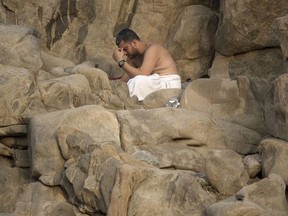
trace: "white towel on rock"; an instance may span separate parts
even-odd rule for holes
[[[136,96],[137,96],[139,101],[144,100],[145,97],[149,94],[155,91],[162,89],[175,88],[180,89],[181,87],[181,80],[180,76],[176,74],[166,75],[161,76],[155,73],[156,74],[148,75],[150,76],[142,75],[138,75],[128,81],[127,84],[129,89],[129,93],[131,97],[135,95]]]

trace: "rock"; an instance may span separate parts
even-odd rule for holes
[[[42,66],[42,61],[40,55],[40,47],[39,38],[34,29],[16,25],[6,25],[0,24],[0,47],[1,53],[0,60],[0,64],[12,66],[20,68],[25,68],[31,72],[35,73],[39,71]]]
[[[43,103],[45,107],[49,112],[58,110],[69,109],[87,104],[87,99],[91,92],[90,86],[88,81],[86,77],[80,74],[72,75],[61,77],[39,82],[38,85],[39,85]]]
[[[250,177],[251,178],[255,178],[261,171],[261,162],[259,154],[255,154],[251,155],[248,155],[243,158],[243,162],[245,166],[246,170]]]
[[[143,160],[152,165],[161,169],[166,169],[187,170],[191,171],[198,173],[205,172],[205,154],[209,151],[206,147],[196,146],[198,145],[188,146],[186,141],[179,143],[168,143],[156,145],[139,145],[139,150],[134,152],[132,155],[135,158],[139,160]]]
[[[93,149],[100,145],[113,144],[120,147],[119,130],[119,125],[115,115],[114,115],[103,107],[94,105],[90,105],[68,110],[58,111],[36,116],[31,119],[30,124],[29,140],[30,146],[31,171],[33,176],[43,182],[44,184],[52,186],[60,183],[61,176],[64,169],[64,162],[70,158],[78,156],[85,153],[93,151]]]
[[[280,17],[276,19],[275,20],[276,29],[275,31],[280,44],[281,49],[283,54],[283,56],[287,61],[288,59],[288,45],[287,47],[288,39],[288,14],[287,14],[284,16]]]
[[[28,122],[24,118],[33,115],[37,113],[41,113],[46,112],[41,101],[41,97],[38,89],[34,81],[34,77],[32,73],[27,70],[23,68],[19,68],[10,66],[0,65],[0,89],[1,93],[0,103],[2,108],[0,110],[0,126],[7,126],[19,124],[24,124]]]
[[[287,201],[286,199],[285,190],[286,186],[283,180],[279,175],[275,174],[271,174],[267,177],[257,182],[247,186],[243,188],[235,194],[236,198],[241,196],[241,200],[248,201],[252,202],[260,206],[265,210],[267,215],[276,215],[283,216],[287,215],[288,211]]]
[[[206,161],[206,174],[209,182],[215,189],[221,193],[226,194],[232,194],[236,192],[246,185],[250,179],[248,174],[245,169],[241,156],[235,152],[231,150],[216,150],[208,152],[205,159]]]
[[[244,53],[233,56],[226,57],[218,54],[215,59],[209,73],[211,78],[228,78],[235,79],[239,82],[239,77],[248,77],[249,86],[247,86],[249,90],[252,95],[258,102],[262,106],[264,103],[266,96],[273,84],[274,80],[285,72],[283,56],[279,48],[265,48],[267,49],[252,51],[253,52]],[[244,81],[242,81],[238,84],[240,84]]]
[[[288,78],[288,74],[284,74],[275,79],[274,84],[266,98],[265,105],[265,117],[266,123],[269,133],[270,134],[275,137],[278,138],[284,139],[284,140],[288,141],[288,137],[287,130],[288,127],[286,118],[288,111],[287,107],[288,103],[288,99],[286,91],[287,91]]]
[[[185,7],[178,17],[175,23],[172,27],[165,43],[172,55],[175,60],[179,70],[182,80],[192,79],[193,80],[207,74],[209,68],[211,64],[214,53],[214,43],[215,37],[216,27],[218,23],[218,18],[217,14],[210,9],[202,5],[192,5]],[[199,32],[195,35],[194,32]]]
[[[26,136],[18,136],[18,133],[17,136],[10,136],[0,137],[0,143],[1,143],[10,148],[21,149],[27,149],[28,145],[27,141],[27,137]],[[27,134],[27,129],[24,130],[26,131],[25,135]]]
[[[15,149],[13,150],[13,154],[14,166],[16,167],[25,168],[29,168],[30,166],[30,162],[29,157],[28,150],[23,150]]]
[[[216,122],[216,126],[220,129],[225,139],[225,141],[226,147],[235,151],[240,154],[244,155],[253,154],[258,152],[259,142],[261,141],[262,137],[261,135],[253,130],[244,127],[239,125],[228,122],[222,121],[223,120],[218,120],[214,122]]]
[[[133,153],[137,148],[137,146],[144,145],[157,145],[167,143],[184,143],[188,144],[192,142],[193,144],[206,145],[212,147],[225,147],[225,141],[222,133],[216,126],[214,121],[210,118],[203,114],[182,109],[166,108],[155,108],[157,109],[143,110],[125,110],[117,111],[117,116],[121,129],[121,138],[122,146],[125,151]]]
[[[259,149],[259,154],[262,161],[261,166],[262,164],[262,173],[263,177],[265,177],[269,176],[269,174],[275,173],[281,176],[287,185],[288,185],[288,174],[286,171],[288,167],[286,166],[288,166],[286,162],[288,159],[287,157],[288,153],[288,145],[287,141],[282,140],[273,138],[266,138],[260,142]]]
[[[10,148],[6,146],[1,143],[0,144],[0,155],[3,156],[12,157],[13,153],[12,149],[10,149]]]
[[[22,192],[22,187],[26,184],[28,184],[31,180],[29,172],[29,170],[15,167],[12,167],[12,164],[7,163],[7,161],[4,161],[2,157],[0,157],[1,170],[0,171],[0,183],[1,187],[0,192],[0,200],[2,204],[0,206],[0,212],[3,213],[8,213],[13,212],[16,208],[16,203],[18,198]]]
[[[27,134],[27,125],[10,125],[12,126],[2,127],[0,129],[0,136],[2,137],[14,135],[15,136],[22,136]]]
[[[74,206],[67,202],[66,195],[61,188],[57,187],[49,187],[44,185],[39,182],[34,182],[36,183],[31,183],[23,186],[22,188],[23,192],[19,196],[16,201],[15,210],[12,214],[16,216],[29,215],[57,215],[78,216],[88,216],[79,212]],[[45,208],[42,207],[45,206]]]
[[[246,127],[256,131],[261,134],[266,132],[263,115],[263,112],[259,104],[256,100],[253,94],[251,94],[251,88],[249,80],[245,77],[238,77],[237,80],[215,78],[211,79],[198,79],[193,81],[187,86],[182,95],[180,103],[182,108],[206,113],[213,118],[216,118]]]
[[[237,200],[233,202],[223,200],[225,201],[218,202],[208,207],[206,213],[207,211],[207,216],[238,216],[242,215],[249,214],[249,216],[268,216],[265,211],[261,206],[257,205],[256,204],[249,201],[237,201]]]
[[[286,46],[288,5],[286,0],[266,1],[228,1],[194,0],[181,1],[167,0],[139,1],[133,0],[113,1],[109,0],[85,1],[68,0],[42,1],[2,0],[0,4],[0,40],[0,144],[4,157],[0,156],[0,211],[2,216],[51,215],[79,216],[90,215],[196,215],[245,215],[254,216],[287,215],[286,167],[286,97],[285,74],[288,70]],[[167,48],[175,60],[182,79],[182,90],[163,90],[152,93],[142,103],[135,97],[129,97],[128,88],[125,82],[111,81],[106,76],[124,74],[110,55],[115,48],[115,34],[121,29],[127,27],[134,29],[143,40],[161,43]],[[180,101],[181,107],[165,107],[167,101],[175,97]]]
[[[166,107],[166,105],[171,98],[176,97],[174,98],[178,98],[181,96],[182,90],[180,89],[163,89],[153,92],[146,97],[145,98],[142,102],[144,108],[149,109],[164,107]]]
[[[54,68],[59,67],[59,66],[64,68],[69,67],[73,67],[76,65],[73,62],[66,59],[55,56],[53,54],[43,51],[41,51],[41,58],[43,63],[42,68],[44,70],[48,72],[49,72]]]
[[[235,0],[229,0],[220,5],[220,13],[221,15],[218,30],[216,36],[216,51],[224,55],[231,55],[262,49],[268,47],[274,47],[279,46],[279,42],[276,37],[273,31],[274,24],[274,20],[287,14],[288,6],[286,0],[279,0],[272,2],[261,2],[260,5],[258,1],[252,0],[254,1],[246,0],[241,2],[235,3]]]
[[[75,160],[67,163],[62,182],[61,184],[68,193],[71,201],[82,208],[87,213],[91,214],[100,210],[108,215],[113,215],[117,214],[124,215],[130,215],[136,212],[141,215],[145,215],[152,212],[156,214],[165,213],[165,215],[174,215],[180,212],[181,215],[186,215],[192,212],[200,216],[204,208],[215,201],[215,197],[202,189],[200,185],[190,172],[184,171],[162,170],[156,169],[145,163],[135,160],[129,155],[118,150],[113,146],[106,145],[94,150],[91,154],[83,155]]]

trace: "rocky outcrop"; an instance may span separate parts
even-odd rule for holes
[[[248,213],[252,215],[287,215],[287,202],[285,194],[285,184],[280,176],[276,174],[272,174],[258,182],[252,184],[248,186],[244,187],[232,197],[230,197],[223,201],[214,204],[210,206],[207,210],[207,215],[214,215],[218,216],[223,215],[242,215]],[[265,188],[265,190],[262,189]]]
[[[277,0],[272,3],[264,2],[260,5],[258,1],[253,0],[251,1],[246,0],[240,2],[233,0],[229,0],[221,3],[220,8],[220,19],[218,31],[216,37],[216,48],[218,52],[224,55],[232,55],[252,51],[269,47],[275,47],[280,45],[274,32],[275,19],[283,16],[287,14],[288,6],[287,2],[284,0]]]
[[[270,2],[228,0],[224,2],[191,0],[176,2],[171,0],[143,1],[126,0],[118,1],[77,1],[73,0],[39,1],[11,1],[3,0],[0,5],[0,105],[0,166],[1,202],[0,215],[22,216],[31,215],[112,215],[205,215],[209,216],[238,215],[288,215],[286,187],[288,181],[287,170],[286,80],[287,66],[287,28],[286,23],[288,11],[287,1],[281,0]],[[181,73],[182,89],[161,90],[151,94],[140,103],[136,97],[129,97],[127,85],[120,81],[110,81],[107,77],[123,74],[111,57],[111,52],[115,48],[113,35],[122,27],[131,27],[144,39],[154,40],[164,44],[172,54]]]

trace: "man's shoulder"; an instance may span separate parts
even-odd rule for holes
[[[156,42],[148,42],[149,46],[152,47],[163,47],[160,43]]]
[[[149,48],[147,49],[155,51],[158,50],[159,51],[165,49],[160,43],[154,42],[149,42],[148,45],[149,43]]]

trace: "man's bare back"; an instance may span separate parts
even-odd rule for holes
[[[148,42],[143,42],[147,48],[145,52],[141,55],[138,55],[131,59],[128,56],[127,61],[127,62],[132,64],[136,67],[138,68],[142,66],[143,62],[144,61],[148,59],[146,58],[145,60],[145,56],[150,54],[151,52],[155,52],[157,58],[156,59],[155,65],[153,70],[152,73],[156,73],[160,75],[178,74],[178,71],[174,62],[174,61],[168,51],[162,46],[160,44]]]

